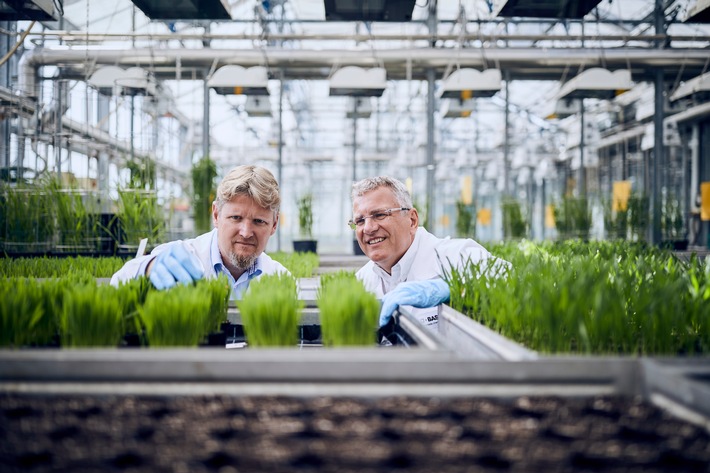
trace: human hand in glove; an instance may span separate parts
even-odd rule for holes
[[[174,286],[178,283],[183,284],[188,284],[203,277],[204,270],[200,261],[194,254],[190,253],[184,244],[177,243],[172,245],[167,249],[159,254],[151,263],[148,267],[147,273],[151,282],[157,289],[161,290],[170,288]]]
[[[393,290],[385,295],[382,301],[379,323],[380,328],[388,323],[397,307],[401,305],[410,305],[419,308],[423,308],[432,307],[449,300],[450,296],[450,290],[448,284],[442,279],[435,279],[419,281],[410,281],[401,283]]]

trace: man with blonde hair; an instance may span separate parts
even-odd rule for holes
[[[244,165],[233,168],[218,186],[216,198],[212,206],[213,230],[193,239],[181,240],[159,245],[148,255],[138,257],[126,263],[111,279],[111,284],[117,285],[121,282],[145,275],[157,289],[166,289],[179,284],[187,284],[204,277],[215,277],[220,274],[227,274],[232,285],[232,298],[239,300],[248,287],[250,281],[260,275],[287,272],[286,268],[264,253],[269,239],[276,231],[279,219],[280,196],[278,184],[272,173],[263,167]]]

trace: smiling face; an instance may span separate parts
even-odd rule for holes
[[[401,258],[412,244],[418,225],[418,215],[415,209],[404,211],[396,211],[379,222],[373,218],[366,218],[364,224],[356,228],[356,238],[365,255],[389,273],[391,269]],[[353,203],[353,218],[365,217],[388,209],[401,207],[392,191],[385,187],[381,187],[354,198]]]
[[[219,209],[213,203],[213,222],[218,231],[218,245],[224,264],[236,279],[256,261],[257,257],[265,250],[270,236],[275,233],[278,223],[278,215],[272,210],[259,206],[251,197],[244,195],[236,195]]]

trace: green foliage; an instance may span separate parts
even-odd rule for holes
[[[165,224],[160,206],[159,206],[155,192],[132,189],[119,189],[119,210],[117,215],[120,221],[123,237],[119,240],[124,244],[137,247],[142,238],[148,238],[152,245],[162,241],[165,231]]]
[[[203,279],[198,281],[196,285],[199,287],[204,286],[206,291],[210,298],[209,316],[207,319],[208,324],[205,328],[206,334],[218,331],[221,323],[227,320],[228,304],[232,289],[228,276],[221,274],[215,278]]]
[[[296,280],[287,274],[264,275],[250,283],[249,290],[244,294],[243,299],[237,302],[237,306],[240,310],[247,340],[250,346],[259,347],[294,346],[298,339],[298,325],[303,304],[298,298]]]
[[[121,305],[117,296],[117,289],[111,286],[98,286],[90,284],[77,285],[70,289],[64,294],[64,298],[60,323],[61,331],[61,342],[63,347],[117,347],[125,332]]]
[[[629,222],[628,224],[629,215],[628,208],[625,210],[612,210],[612,201],[604,201],[603,206],[604,224],[607,237],[612,240],[623,240],[627,239],[629,228]]]
[[[217,176],[217,164],[207,156],[205,156],[194,164],[191,171],[193,196],[193,201],[192,205],[196,231],[199,233],[204,233],[212,230],[212,203],[214,202],[216,194],[216,187],[215,180]]]
[[[207,286],[178,285],[168,290],[149,292],[142,307],[138,309],[149,346],[156,347],[197,346],[209,332],[209,328],[212,324],[212,315],[210,311],[213,301]]]
[[[678,240],[683,239],[685,235],[684,233],[685,225],[680,201],[676,198],[672,196],[666,196],[662,210],[661,228],[663,237],[666,240]]]
[[[313,253],[302,253],[296,252],[292,253],[280,252],[276,252],[269,255],[271,258],[280,263],[289,270],[290,273],[296,278],[303,278],[312,277],[315,271],[319,266],[319,258],[317,254]]]
[[[503,232],[506,239],[514,238],[515,239],[525,237],[527,232],[527,225],[523,216],[521,206],[518,201],[511,199],[507,199],[502,202],[503,220]]]
[[[644,195],[633,195],[629,198],[628,205],[628,210],[629,216],[628,221],[631,234],[633,239],[640,241],[645,241],[650,222],[650,206],[649,197]]]
[[[151,190],[155,190],[156,170],[155,162],[148,158],[134,158],[126,161],[126,167],[130,172],[128,188],[147,191]]]
[[[34,281],[22,280],[1,280],[0,285],[0,347],[20,347],[33,342],[35,331],[44,329],[45,313],[41,297],[37,296],[37,285]]]
[[[122,267],[126,260],[118,257],[102,257],[96,258],[79,256],[75,257],[56,258],[43,256],[32,258],[0,258],[0,277],[58,278],[70,275],[81,275],[84,279],[93,278],[109,278]]]
[[[374,295],[365,289],[364,285],[350,272],[333,273],[325,279],[321,278],[321,285],[318,292],[317,303],[320,310],[320,319],[323,343],[327,346],[369,346],[373,344],[378,326],[380,303]]]
[[[556,244],[547,243],[538,245],[526,242],[495,247],[491,251],[511,262],[513,269],[507,277],[490,277],[479,265],[470,264],[460,271],[452,270],[447,280],[451,288],[451,305],[504,335],[535,350],[553,353],[672,355],[710,352],[710,265],[694,258],[688,263],[681,262],[668,253],[656,248],[647,248],[643,244],[569,241]]]
[[[302,237],[312,238],[313,234],[312,232],[313,220],[313,196],[310,192],[298,198],[297,202],[298,212],[299,232]]]
[[[476,214],[474,205],[465,203],[461,200],[456,200],[456,207],[457,214],[456,223],[456,233],[458,237],[474,237],[476,225],[476,220],[475,216]]]
[[[62,250],[79,251],[90,251],[98,249],[100,225],[98,206],[98,198],[85,191],[81,191],[73,188],[67,189],[62,188],[61,183],[56,179],[51,179],[46,184],[45,188],[54,205],[54,214],[56,221],[58,244],[57,248]]]
[[[7,186],[0,186],[0,249],[10,252],[44,252],[52,248],[55,233],[54,214],[54,204],[50,194],[41,186],[25,186],[14,188]]]
[[[591,212],[586,198],[564,197],[559,205],[554,206],[553,212],[556,228],[559,234],[560,239],[577,239],[588,240],[591,227]]]

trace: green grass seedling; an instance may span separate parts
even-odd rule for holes
[[[320,310],[321,331],[324,345],[329,346],[369,346],[374,343],[378,322],[380,303],[374,295],[366,290],[363,284],[352,275],[347,274],[333,277],[325,281],[321,280],[317,303]]]
[[[124,334],[123,316],[116,288],[109,286],[99,286],[86,284],[75,286],[66,292],[64,298],[61,321],[61,342],[63,347],[117,347]]]
[[[200,287],[189,285],[178,285],[168,290],[162,291],[149,291],[144,304],[138,311],[145,330],[148,343],[150,347],[196,347],[206,337],[210,318],[210,310],[212,302],[211,295],[204,286]]]
[[[240,311],[248,344],[255,347],[275,347],[294,346],[298,339],[298,326],[303,305],[298,299],[296,280],[288,274],[277,274],[273,275],[265,275],[251,282],[248,290],[237,304]]]
[[[313,253],[295,253],[278,252],[270,254],[270,256],[287,268],[294,278],[303,278],[312,277],[319,264],[319,258],[317,254]]]

